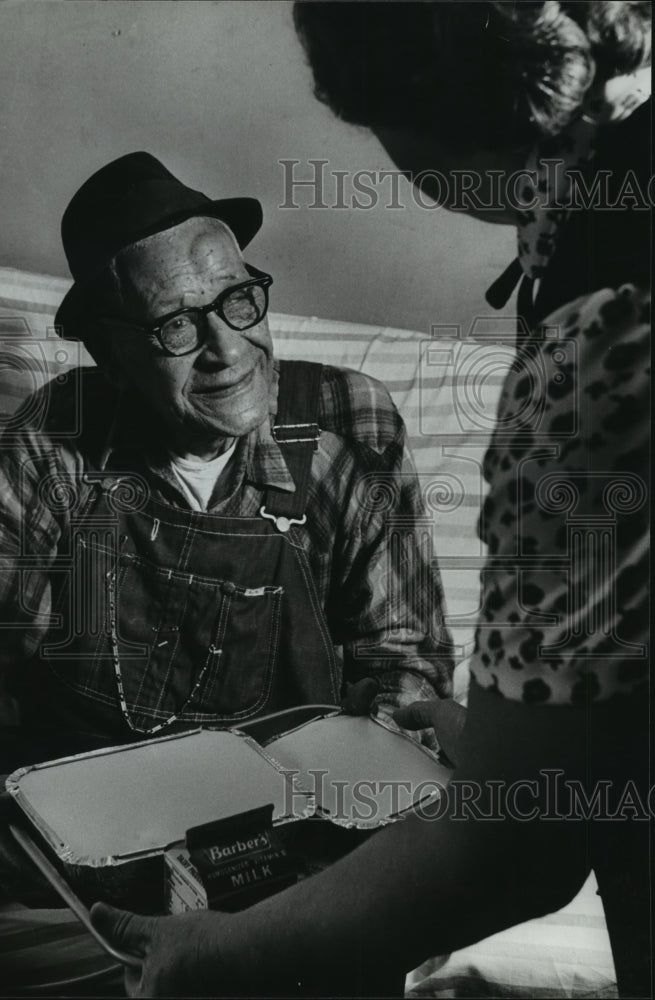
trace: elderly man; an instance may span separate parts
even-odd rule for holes
[[[438,571],[420,555],[412,525],[420,514],[417,485],[406,456],[403,424],[383,386],[361,374],[308,363],[276,362],[266,317],[271,277],[244,262],[241,252],[261,226],[261,205],[251,198],[214,201],[186,187],[151,155],[134,152],[103,167],[74,195],[62,222],[63,242],[75,281],[55,319],[64,337],[83,340],[99,365],[81,378],[81,434],[72,440],[58,435],[76,401],[71,387],[49,385],[50,409],[45,431],[23,433],[23,442],[3,456],[0,522],[4,551],[16,553],[16,572],[2,577],[0,604],[5,623],[1,673],[21,708],[21,725],[43,756],[172,731],[176,727],[237,722],[297,704],[340,702],[348,683],[377,680],[376,705],[394,705],[449,692],[452,663],[438,599]],[[402,519],[401,550],[391,558],[387,526],[391,517]],[[370,501],[378,481],[394,496],[391,507]],[[31,559],[30,572],[21,571],[21,559]]]
[[[5,559],[0,570],[0,685],[20,708],[19,727],[4,727],[4,772],[34,760],[204,724],[231,724],[300,704],[345,702],[350,712],[370,709],[372,685],[378,710],[450,692],[452,661],[436,592],[441,593],[436,565],[418,544],[413,527],[421,512],[418,485],[405,449],[403,424],[383,386],[364,375],[311,363],[276,362],[266,317],[271,277],[243,262],[241,251],[261,227],[261,206],[254,199],[211,200],[181,183],[151,155],[135,152],[106,165],[79,189],[63,217],[63,241],[75,282],[55,318],[63,337],[82,340],[98,363],[63,385],[50,382],[46,426],[25,429],[0,458],[0,535]],[[9,959],[17,985],[42,979],[29,935],[17,935],[12,916],[0,913],[0,937],[4,922],[26,953]],[[2,830],[5,856],[4,889],[35,902],[34,885]],[[70,960],[56,948],[45,957],[50,977],[63,979]],[[392,560],[387,527],[390,517],[400,520]],[[65,436],[74,408],[79,406],[81,433]],[[94,957],[88,941],[79,945],[87,963]],[[375,503],[376,489],[383,489],[391,503]]]

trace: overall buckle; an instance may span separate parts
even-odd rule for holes
[[[305,513],[301,519],[289,518],[283,515],[275,515],[266,511],[265,506],[262,506],[259,512],[261,516],[274,522],[276,529],[282,533],[288,532],[293,524],[302,525],[306,523],[306,515]]]
[[[318,450],[318,444],[321,434],[321,430],[317,423],[296,423],[294,424],[283,424],[273,425],[272,430],[272,435],[275,441],[279,444],[306,443],[314,443],[314,450]]]

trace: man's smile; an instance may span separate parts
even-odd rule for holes
[[[235,378],[233,374],[227,373],[222,376],[219,374],[209,382],[193,387],[191,393],[195,395],[214,395],[229,396],[237,393],[250,387],[257,369],[257,365],[255,365],[244,374]]]

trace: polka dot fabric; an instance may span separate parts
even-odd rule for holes
[[[506,379],[500,402],[497,427],[485,460],[484,474],[491,487],[480,518],[480,536],[489,546],[489,561],[482,575],[482,609],[472,669],[476,682],[508,698],[531,703],[588,703],[635,689],[646,682],[649,609],[648,570],[649,522],[647,504],[649,417],[649,301],[645,293],[628,284],[616,290],[605,289],[571,303],[550,316],[533,335],[520,340],[515,364]]]

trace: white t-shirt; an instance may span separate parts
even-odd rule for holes
[[[170,453],[171,469],[180,488],[192,509],[205,512],[215,484],[219,476],[228,464],[234,453],[236,441],[229,448],[215,458],[206,460],[197,457],[191,458],[184,458]]]

